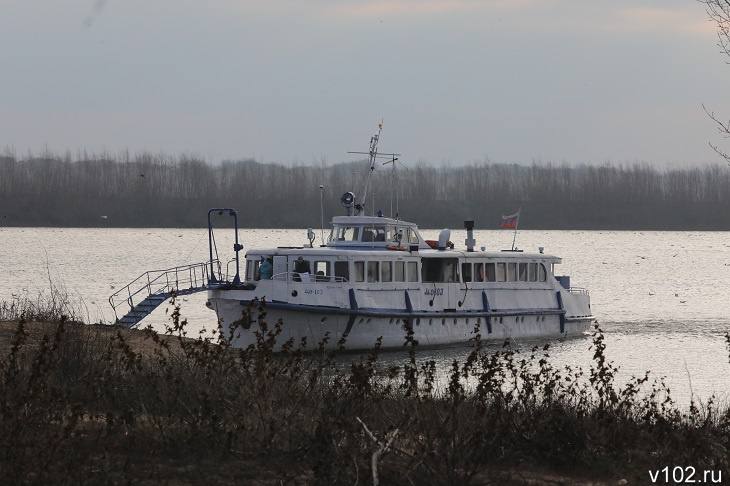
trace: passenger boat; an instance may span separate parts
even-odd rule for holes
[[[421,345],[442,345],[469,341],[477,331],[483,339],[557,337],[585,333],[593,320],[588,290],[570,286],[570,277],[554,275],[561,258],[544,254],[542,247],[534,254],[519,250],[489,251],[477,249],[473,234],[473,221],[464,221],[467,234],[464,249],[457,249],[450,241],[450,230],[442,230],[437,241],[425,241],[416,224],[398,218],[366,214],[365,202],[376,160],[387,155],[394,165],[398,154],[382,154],[377,151],[379,132],[371,140],[369,154],[370,167],[362,199],[358,200],[353,192],[346,192],[341,200],[347,214],[332,218],[330,235],[325,244],[316,248],[311,228],[309,245],[250,250],[246,253],[244,279],[235,278],[233,283],[210,284],[207,288],[207,306],[216,312],[222,331],[235,327],[234,346],[245,347],[256,342],[258,305],[265,302],[266,320],[269,325],[281,320],[280,345],[289,340],[299,343],[304,339],[311,348],[326,338],[326,348],[334,348],[344,343],[345,349],[368,349],[381,337],[383,348],[403,347],[407,331]]]

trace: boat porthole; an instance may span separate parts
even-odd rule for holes
[[[458,322],[457,318],[454,318],[454,325],[457,325],[458,323]]]
[[[432,300],[430,301],[429,302],[429,306],[433,307],[432,306],[434,305],[434,301]]]
[[[297,290],[293,290],[291,293],[292,297],[296,297],[298,294]]]
[[[503,317],[500,317],[499,320],[500,324],[503,323]]]
[[[442,325],[445,326],[445,318],[442,318]]]
[[[432,325],[433,323],[433,319],[431,319],[433,318],[429,319],[429,325]]]

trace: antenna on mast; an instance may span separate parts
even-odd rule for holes
[[[373,172],[375,171],[375,165],[376,159],[385,158],[397,157],[401,154],[391,154],[379,153],[377,150],[378,144],[383,126],[383,122],[382,118],[378,125],[378,132],[371,137],[369,151],[365,152],[349,151],[348,154],[361,154],[369,156],[369,169],[367,173],[362,196],[362,204],[354,204],[355,215],[360,215],[364,210],[371,181]],[[372,211],[375,211],[374,195],[373,197],[373,206]]]
[[[399,212],[398,203],[398,187],[397,180],[396,163],[399,159],[398,160],[397,154],[391,154],[393,158],[389,161],[383,162],[383,166],[384,165],[392,164],[391,190],[390,211],[391,218],[398,219]],[[396,204],[395,215],[393,212],[393,199],[395,196],[395,206]]]

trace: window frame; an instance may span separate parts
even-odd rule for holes
[[[366,283],[376,283],[380,282],[380,262],[376,260],[367,260],[366,263]]]
[[[389,283],[393,282],[393,266],[391,260],[385,260],[380,262],[380,281],[385,283]],[[388,279],[385,278],[386,273],[385,269],[388,268]]]
[[[473,282],[473,264],[470,262],[461,262],[461,271],[460,273],[461,281],[466,283],[469,282]]]
[[[485,264],[484,262],[477,262],[473,264],[473,279],[472,281],[481,283],[486,281]]]
[[[361,283],[365,282],[366,278],[366,274],[365,261],[359,260],[357,261],[353,261],[353,274],[355,278],[355,283]]]
[[[495,273],[496,282],[506,282],[507,280],[507,266],[506,262],[496,262],[496,275]]]
[[[333,268],[334,266],[334,271],[333,275],[335,279],[335,282],[349,282],[350,275],[349,274],[349,262],[345,260],[338,260],[334,262]],[[341,274],[341,272],[338,272],[338,266],[340,269],[344,268],[345,270],[344,275]]]
[[[517,280],[517,262],[507,262],[507,281],[510,282],[516,282]]]
[[[420,276],[419,265],[417,261],[407,261],[406,264],[406,272],[405,276],[407,282],[420,282]]]
[[[496,263],[494,262],[485,262],[484,273],[485,278],[485,282],[496,282],[497,280],[496,275]],[[489,271],[490,265],[492,269],[491,278],[490,280],[490,275]]]
[[[529,271],[527,262],[517,262],[518,265],[517,270],[517,281],[522,282],[528,282],[528,273]]]

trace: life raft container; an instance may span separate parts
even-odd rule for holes
[[[430,248],[434,249],[438,249],[438,241],[436,240],[425,240],[425,242]],[[446,245],[446,247],[450,249],[454,249],[455,245],[452,241],[448,241]]]

